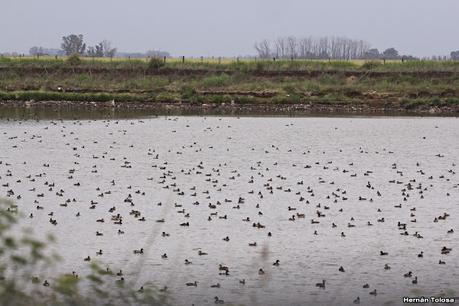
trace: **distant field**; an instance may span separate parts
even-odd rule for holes
[[[241,67],[254,68],[280,69],[299,70],[308,68],[312,69],[335,68],[357,69],[370,63],[372,64],[371,70],[382,71],[395,69],[408,70],[412,69],[433,70],[459,70],[459,61],[420,61],[384,60],[363,60],[359,59],[346,61],[340,60],[278,59],[275,61],[271,59],[238,58],[218,57],[204,57],[206,58],[186,57],[183,61],[183,57],[172,57],[164,59],[158,59],[165,62],[165,67],[178,68],[214,68],[219,67],[224,68]],[[2,56],[0,59],[0,66],[25,66],[29,65],[46,66],[60,66],[66,64],[68,58],[63,56],[56,57],[52,56],[40,56],[8,57]],[[102,58],[80,57],[83,66],[93,65],[98,66],[98,65],[118,67],[135,67],[149,64],[150,58]]]
[[[226,58],[185,58],[185,62],[180,58],[157,59],[150,63],[150,59],[102,58],[81,58],[75,63],[64,57],[0,57],[0,101],[105,101],[159,103],[176,103],[180,102],[222,104],[228,103],[261,105],[266,104],[336,104],[359,105],[363,104],[412,109],[422,108],[459,106],[459,62],[447,61],[371,61],[355,60],[351,61],[285,60],[265,60]]]

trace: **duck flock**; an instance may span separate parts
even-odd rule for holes
[[[403,296],[459,296],[459,182],[457,173],[459,153],[459,125],[456,118],[269,118],[203,117],[156,117],[133,120],[52,120],[40,121],[9,119],[0,120],[0,196],[14,200],[25,217],[21,222],[40,236],[50,233],[57,237],[57,243],[52,246],[63,258],[52,273],[48,271],[39,276],[45,286],[53,286],[53,273],[82,274],[88,270],[88,262],[96,261],[108,265],[115,273],[114,281],[134,282],[137,287],[154,286],[170,296],[175,305],[239,304],[248,305],[338,305],[401,303]]]

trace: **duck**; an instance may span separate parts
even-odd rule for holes
[[[215,303],[216,304],[224,304],[224,300],[220,299],[216,296],[214,297]]]
[[[370,287],[368,283],[364,284],[363,287],[364,289],[368,289]]]
[[[261,267],[258,271],[259,276],[260,275],[264,275],[265,273],[265,272]]]
[[[219,271],[229,271],[229,268],[228,267],[221,264],[219,264]]]
[[[144,250],[142,247],[141,249],[135,250],[132,252],[135,254],[144,254]]]
[[[360,304],[360,297],[358,297],[352,302],[355,304]]]
[[[220,283],[217,283],[210,286],[212,288],[220,288],[221,287]]]
[[[416,275],[415,277],[412,281],[412,284],[417,284],[418,282],[418,278]]]
[[[449,253],[453,250],[450,248],[448,248],[444,246],[441,250],[441,254],[444,255],[450,254]]]
[[[192,287],[190,286],[195,287],[197,287],[197,281],[193,281],[195,282],[190,282],[186,283],[186,286]]]
[[[198,255],[203,256],[203,255],[207,255],[209,254],[200,250],[198,251]]]
[[[322,289],[325,289],[325,285],[326,281],[324,280],[323,279],[321,283],[316,283],[316,285],[315,286]]]
[[[341,266],[340,265],[339,271],[341,272],[345,272],[344,268]]]
[[[377,294],[377,290],[375,289],[372,291],[368,293],[371,295],[376,296]]]
[[[280,262],[278,258],[273,264],[273,266],[279,266],[280,264]]]
[[[380,256],[387,256],[388,254],[388,252],[380,251]]]

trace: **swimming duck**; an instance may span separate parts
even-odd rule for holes
[[[404,274],[405,279],[406,278],[408,278],[412,277],[412,272],[410,271]]]
[[[315,286],[322,289],[325,289],[325,282],[327,281],[323,280],[322,281],[321,283],[316,283],[316,285]]]
[[[220,299],[216,296],[214,297],[215,301],[215,304],[224,304],[224,300]]]
[[[137,251],[137,249],[132,252],[135,254],[143,254],[144,253],[144,249],[143,248],[139,249]]]
[[[221,264],[219,264],[219,271],[229,271],[229,268],[228,267]]]
[[[197,287],[197,281],[193,281],[195,282],[190,283],[192,282],[186,283],[186,286],[192,286]]]

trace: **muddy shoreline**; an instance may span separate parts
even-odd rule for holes
[[[185,102],[181,103],[161,102],[118,102],[114,104],[110,102],[62,101],[0,101],[0,115],[5,115],[5,110],[46,110],[73,111],[78,110],[90,112],[93,111],[115,111],[119,113],[137,111],[145,111],[153,114],[204,115],[280,115],[294,116],[309,115],[339,115],[362,116],[459,116],[459,105],[450,105],[438,106],[420,105],[414,108],[407,108],[402,105],[395,103],[341,103],[337,102],[333,103],[319,103],[283,104],[263,103],[249,104],[227,103],[193,103]]]

